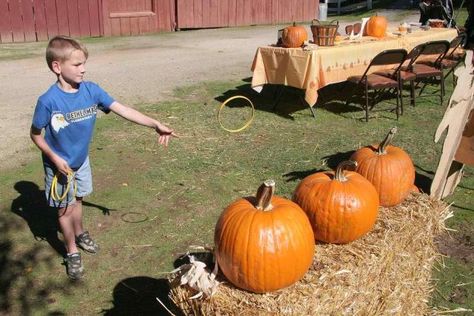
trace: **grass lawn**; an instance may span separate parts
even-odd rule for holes
[[[260,95],[250,89],[249,78],[231,82],[206,82],[176,89],[174,99],[166,102],[139,105],[141,110],[174,128],[181,137],[172,141],[167,149],[160,147],[153,132],[124,121],[113,114],[99,118],[90,151],[94,178],[94,192],[84,203],[86,226],[99,243],[102,251],[96,255],[82,255],[86,271],[83,281],[73,282],[67,279],[60,255],[63,251],[54,218],[43,205],[43,174],[40,158],[0,174],[0,314],[29,315],[88,315],[102,313],[107,315],[161,313],[154,297],[159,296],[165,303],[168,289],[164,273],[173,269],[180,255],[192,245],[212,245],[214,226],[223,208],[239,197],[253,195],[261,182],[267,179],[276,180],[276,194],[289,198],[299,181],[311,173],[332,168],[360,146],[380,141],[391,127],[397,126],[399,131],[393,143],[403,148],[411,155],[417,170],[417,184],[424,192],[428,189],[439,159],[442,143],[433,143],[434,133],[446,109],[437,104],[438,97],[418,99],[416,107],[406,106],[404,115],[397,121],[386,105],[376,106],[368,123],[363,122],[364,112],[356,106],[345,107],[340,99],[341,85],[322,90],[323,100],[316,109],[316,118],[312,118],[310,110],[299,102],[298,91],[288,90],[277,108],[272,110],[272,87],[266,87]],[[430,303],[433,307],[453,309],[461,308],[474,310],[474,266],[472,260],[474,233],[474,168],[467,167],[462,181],[448,201],[454,213],[447,225],[454,230],[441,243],[450,256],[443,258],[432,275],[437,284]],[[229,133],[220,128],[216,116],[220,103],[232,95],[246,95],[252,100],[256,108],[255,118],[250,127],[239,133]],[[223,110],[223,122],[232,129],[240,125],[249,117],[249,107],[237,103]],[[448,94],[452,93],[452,84],[447,81]]]
[[[154,296],[167,291],[167,286],[162,273],[173,269],[175,260],[192,245],[212,245],[214,225],[223,208],[238,197],[252,195],[262,181],[271,178],[277,181],[277,194],[288,197],[302,178],[316,171],[330,168],[360,146],[381,140],[390,127],[397,125],[399,132],[393,143],[402,147],[412,156],[417,169],[417,185],[426,190],[437,165],[441,144],[433,144],[433,134],[445,110],[434,102],[437,98],[419,99],[417,107],[407,107],[401,120],[395,121],[395,114],[380,107],[367,124],[362,121],[363,112],[354,106],[346,108],[334,100],[317,109],[317,118],[312,118],[310,110],[297,102],[296,91],[288,91],[277,109],[271,110],[271,89],[259,94],[252,91],[247,80],[233,82],[209,82],[176,90],[174,101],[140,105],[143,111],[162,120],[174,128],[182,136],[165,149],[159,147],[151,131],[126,122],[111,114],[98,120],[97,129],[91,146],[95,191],[85,204],[85,223],[101,245],[101,252],[94,256],[83,255],[87,275],[82,282],[69,282],[62,266],[55,225],[49,221],[53,216],[40,207],[43,194],[41,165],[39,159],[16,169],[7,171],[0,176],[1,200],[0,226],[1,230],[1,308],[19,314],[43,314],[47,313],[90,314],[106,311],[113,313],[142,311],[154,304]],[[455,253],[453,257],[444,259],[445,268],[440,267],[433,277],[439,280],[432,303],[436,306],[473,308],[473,266],[463,257],[457,258]],[[451,233],[458,245],[472,248],[474,203],[471,193],[474,187],[473,168],[466,168],[466,175],[453,196],[449,198],[455,215],[448,224],[459,231]],[[248,95],[257,108],[255,121],[244,132],[232,134],[221,129],[216,120],[216,112],[221,101],[235,94]],[[249,115],[249,107],[235,105],[224,110],[223,121],[229,125],[242,123]]]

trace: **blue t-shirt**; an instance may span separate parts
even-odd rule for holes
[[[38,129],[45,129],[45,140],[52,150],[66,161],[72,169],[76,169],[80,167],[88,155],[89,145],[91,140],[96,119],[97,108],[107,113],[110,111],[109,107],[115,101],[105,91],[96,84],[91,82],[82,82],[79,86],[78,92],[72,93],[68,93],[60,89],[57,84],[52,85],[45,94],[39,97],[34,113],[32,125]],[[44,157],[48,163],[48,158]]]

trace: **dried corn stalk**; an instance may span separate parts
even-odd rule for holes
[[[199,292],[189,298],[192,299],[202,298],[203,296],[208,297],[212,296],[217,290],[219,283],[215,278],[218,272],[218,265],[216,260],[212,273],[207,269],[205,263],[196,259],[196,257],[188,253],[190,264],[184,264],[169,273],[174,276],[171,279],[171,284],[186,285]]]

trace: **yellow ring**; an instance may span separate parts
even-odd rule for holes
[[[67,176],[67,181],[66,188],[63,192],[63,196],[59,196],[57,190],[58,176],[60,176],[59,172],[54,175],[54,176],[52,180],[51,187],[51,191],[50,195],[54,201],[62,202],[67,196],[69,192],[70,186],[71,181],[74,181],[74,195],[76,194],[77,190],[77,184],[75,181],[73,172],[69,172]]]
[[[232,132],[232,133],[239,132],[247,128],[252,122],[254,118],[255,114],[255,109],[253,104],[249,98],[239,95],[237,95],[229,98],[222,103],[219,109],[217,116],[218,121],[220,125],[225,131]],[[235,99],[240,99],[238,98],[248,101],[248,102],[251,106],[252,110],[250,119],[241,127],[237,129],[229,129],[224,126],[221,120],[221,112],[224,107],[225,107],[227,103]]]

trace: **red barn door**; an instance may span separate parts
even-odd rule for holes
[[[102,5],[104,28],[104,35],[115,35],[119,36],[134,35],[164,31],[169,31],[174,30],[175,25],[174,0],[103,0]]]

